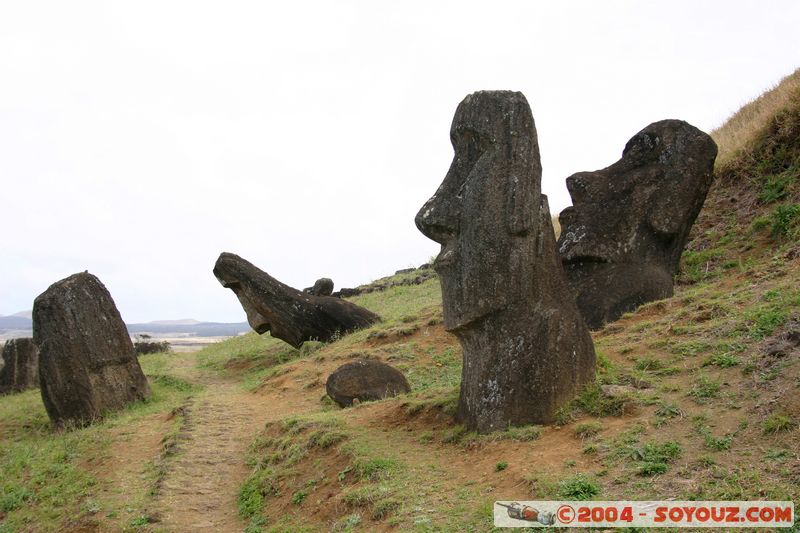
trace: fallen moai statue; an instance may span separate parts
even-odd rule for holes
[[[299,291],[282,283],[235,254],[221,253],[212,271],[223,287],[231,289],[235,293],[246,313],[250,325],[259,335],[269,331],[272,336],[280,339],[297,348],[309,340],[327,341],[351,331],[366,327],[380,320],[379,316],[366,309],[345,300],[329,296],[316,296]]]
[[[34,342],[39,348],[39,368],[42,398],[48,414],[55,426],[84,425],[101,418],[104,413],[122,408],[131,403],[149,396],[150,388],[137,359],[126,327],[108,290],[95,275],[86,272],[73,275],[55,283],[35,299],[33,309],[33,328]]]
[[[547,200],[541,193],[541,168],[535,124],[528,104],[522,93],[506,91],[482,91],[467,96],[458,107],[450,130],[455,156],[443,183],[417,214],[415,222],[421,232],[443,246],[433,266],[441,280],[445,329],[454,333],[462,344],[464,361],[457,418],[471,430],[486,432],[517,425],[552,422],[559,407],[571,400],[581,387],[595,377],[595,353],[589,333],[571,295],[559,261]]]
[[[358,359],[338,367],[334,372],[330,374],[326,382],[326,391],[329,397],[342,407],[352,406],[354,400],[362,401],[372,401],[391,397],[410,391],[410,387],[404,375],[397,369],[385,363],[371,359]]]
[[[561,234],[558,243],[562,264],[575,293],[578,306],[590,328],[596,329],[647,302],[665,298],[673,295],[673,280],[692,225],[702,207],[712,181],[717,148],[710,136],[685,122],[677,120],[663,120],[649,125],[629,140],[619,161],[601,171],[577,173],[567,178],[567,187],[574,204],[560,213]]]
[[[32,338],[17,338],[6,341],[2,351],[3,364],[0,368],[0,394],[7,394],[39,387],[38,356],[38,350]]]

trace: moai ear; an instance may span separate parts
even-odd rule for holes
[[[671,238],[677,235],[690,217],[690,213],[694,210],[694,206],[682,201],[675,201],[681,194],[680,188],[691,188],[692,183],[687,183],[682,174],[674,171],[667,171],[662,181],[662,189],[648,210],[646,217],[649,225],[655,232],[665,238]]]
[[[506,151],[508,175],[507,174],[509,230],[512,235],[525,235],[538,227],[538,221],[541,186],[541,167],[534,123],[527,101],[515,106],[510,111],[507,134],[508,146],[500,148]]]

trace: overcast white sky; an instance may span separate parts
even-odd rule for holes
[[[453,157],[448,134],[455,107],[468,92],[484,89],[522,90],[531,104],[538,131],[544,170],[543,188],[555,213],[570,203],[563,180],[573,172],[601,168],[617,160],[627,139],[649,123],[666,118],[681,118],[709,132],[743,104],[800,66],[800,1],[786,1],[386,2],[138,2],[7,2],[0,3],[0,315],[31,308],[34,297],[60,278],[87,269],[105,282],[127,322],[184,318],[226,321],[245,320],[234,294],[220,287],[210,271],[221,250],[240,254],[284,282],[301,289],[323,275],[333,278],[337,287],[353,286],[425,261],[439,250],[414,227],[414,214],[441,182]]]

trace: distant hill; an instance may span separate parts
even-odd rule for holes
[[[203,322],[193,319],[180,319],[176,320],[161,320],[151,321],[146,324],[163,325],[195,325],[200,324]]]
[[[0,317],[0,330],[18,330],[31,329],[32,325],[32,320],[27,317],[15,315],[8,316],[4,316]]]
[[[175,321],[157,321],[146,323],[127,325],[128,330],[132,335],[145,333],[156,336],[160,335],[163,336],[169,334],[187,334],[192,336],[205,337],[228,336],[234,336],[252,330],[247,322],[231,323],[204,322],[193,320],[177,320]]]
[[[247,322],[228,323],[206,322],[193,319],[180,319],[176,320],[158,320],[146,323],[126,324],[130,335],[143,334],[149,334],[155,336],[167,336],[171,334],[204,337],[235,336],[251,330]],[[23,311],[9,316],[0,316],[0,336],[10,337],[31,336],[32,328],[31,311]]]

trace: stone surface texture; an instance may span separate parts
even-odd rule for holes
[[[385,363],[372,359],[358,359],[338,367],[334,372],[330,374],[326,382],[326,392],[340,407],[345,407],[365,401],[372,401],[395,396],[410,391],[410,387],[404,375],[397,369]]]
[[[451,128],[451,140],[456,154],[442,185],[417,214],[416,223],[421,232],[443,246],[433,266],[442,284],[444,327],[455,334],[463,346],[464,360],[457,418],[471,430],[487,432],[515,425],[552,422],[559,407],[570,401],[583,385],[594,378],[595,354],[590,335],[577,309],[560,265],[547,200],[541,193],[541,168],[537,135],[529,105],[521,93],[505,91],[487,91],[470,94],[458,106]]]
[[[47,413],[56,426],[85,425],[102,417],[104,413],[122,408],[149,395],[150,388],[135,355],[133,345],[125,325],[108,290],[95,275],[85,272],[76,274],[55,283],[35,299],[33,310],[33,338],[40,351],[39,359],[41,394]]]

